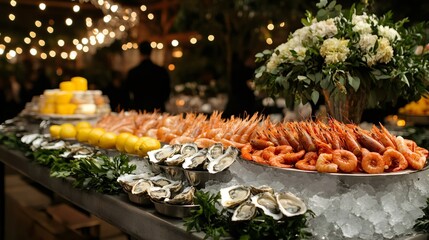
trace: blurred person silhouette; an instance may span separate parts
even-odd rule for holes
[[[0,77],[0,100],[2,108],[0,108],[0,121],[3,122],[8,119],[15,117],[22,109],[20,95],[21,86],[17,80],[15,75],[9,75],[11,76]]]
[[[164,113],[165,109],[165,105],[170,95],[170,78],[166,69],[153,63],[150,58],[152,50],[149,41],[144,41],[139,44],[139,48],[141,59],[140,63],[129,71],[124,83],[125,89],[129,92],[130,100],[130,108],[143,111],[151,111],[158,110]]]
[[[245,114],[252,115],[257,111],[256,103],[256,99],[253,91],[248,84],[248,81],[252,79],[254,70],[239,59],[237,55],[233,55],[233,63],[232,67],[230,89],[228,93],[228,101],[222,116],[225,118],[228,118],[232,116],[244,116]]]
[[[109,99],[111,109],[118,112],[122,110],[128,110],[129,104],[128,99],[129,101],[129,97],[128,92],[125,88],[123,84],[123,77],[120,71],[113,71],[112,74],[112,79],[111,81],[105,89],[103,89],[103,93],[107,95]]]

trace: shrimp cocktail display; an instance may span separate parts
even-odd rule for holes
[[[333,173],[367,173],[372,174],[388,172],[396,172],[404,170],[421,170],[426,166],[427,150],[418,146],[414,141],[394,136],[382,125],[378,127],[374,125],[370,131],[365,130],[354,124],[345,124],[331,118],[328,122],[313,121],[272,123],[269,118],[259,114],[255,114],[246,118],[232,117],[228,119],[221,118],[221,113],[215,112],[209,117],[207,115],[190,113],[178,115],[155,113],[122,112],[116,115],[110,114],[100,119],[96,125],[114,133],[129,132],[139,137],[146,136],[156,138],[162,142],[172,144],[181,144],[194,143],[200,148],[207,148],[217,143],[222,143],[224,147],[233,146],[241,150],[241,157],[252,162],[282,168],[292,168],[304,170]]]
[[[266,126],[258,131],[255,138],[251,139],[249,143],[241,149],[242,158],[262,164],[283,168],[294,168],[305,170],[332,173],[363,173],[375,174],[387,172],[396,172],[408,169],[413,170],[422,170],[426,165],[426,159],[428,155],[428,150],[418,146],[414,141],[406,139],[400,136],[393,136],[382,124],[378,129],[374,124],[370,131],[361,128],[354,124],[345,124],[332,119],[326,124],[319,121],[289,122]]]

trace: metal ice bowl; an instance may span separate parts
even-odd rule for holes
[[[152,201],[151,201],[149,196],[146,194],[143,195],[133,194],[131,192],[127,192],[129,200],[134,203],[144,206],[152,206]]]
[[[199,209],[199,205],[175,205],[162,202],[160,202],[152,200],[153,203],[155,207],[155,210],[161,214],[166,216],[178,218],[183,218],[188,217],[190,216],[192,212],[190,211],[195,210]]]
[[[210,173],[206,170],[192,170],[184,169],[184,173],[189,184],[197,188],[204,188],[206,183],[211,180],[222,182],[227,182],[231,180],[232,176],[229,170],[227,169],[221,172],[213,174]]]
[[[169,178],[176,181],[186,181],[186,179],[184,175],[184,170],[182,167],[178,166],[172,166],[162,165],[158,165],[158,167],[162,173],[163,173]]]

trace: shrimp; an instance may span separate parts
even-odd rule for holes
[[[408,166],[408,162],[405,158],[404,155],[400,153],[400,152],[390,148],[383,153],[383,158],[382,156],[385,165],[385,169],[391,168],[393,172],[394,172],[406,169]]]
[[[267,165],[268,163],[264,158],[260,156],[252,155],[252,160],[258,163],[262,164]]]
[[[259,150],[264,149],[270,146],[274,146],[274,144],[273,142],[261,139],[252,139],[251,138],[250,143],[252,146],[254,148]]]
[[[280,155],[275,155],[269,158],[268,163],[272,166],[283,168],[290,168],[294,165],[284,164],[283,161],[284,163],[284,158],[281,153]]]
[[[415,152],[420,154],[421,155],[426,157],[427,159],[429,152],[427,149],[417,146],[416,149],[416,151]]]
[[[381,173],[384,172],[384,168],[385,164],[383,159],[381,155],[379,153],[375,152],[370,152],[366,154],[364,154],[362,159],[361,166],[364,171],[371,174]]]
[[[426,163],[426,157],[414,152],[409,152],[404,154],[405,159],[407,160],[409,165],[414,169],[419,170],[423,169]]]
[[[242,149],[241,147],[241,157],[244,159],[248,160],[252,160],[252,153],[251,155],[252,150],[253,150],[251,145],[250,144],[246,144]]]
[[[269,147],[268,147],[263,150],[262,151],[261,157],[262,157],[266,160],[267,160],[276,155],[275,152],[275,147],[273,146]]]
[[[338,172],[338,165],[332,162],[332,154],[324,153],[323,153],[319,155],[316,162],[316,170],[319,172],[327,172],[334,173]]]
[[[377,152],[381,154],[385,151],[385,147],[380,143],[379,142],[362,131],[355,128],[354,131],[358,141],[360,144],[368,149],[373,152]]]
[[[355,170],[357,166],[358,162],[356,155],[351,152],[347,150],[334,150],[332,154],[332,161],[336,164],[337,164],[340,170],[344,172],[351,172]]]
[[[305,150],[301,150],[301,151],[295,153],[293,152],[286,153],[280,154],[278,155],[283,157],[284,163],[291,163],[289,164],[295,163],[301,159],[305,154],[306,153]]]
[[[295,163],[295,167],[302,170],[316,171],[316,163],[318,156],[319,155],[315,152],[307,152],[304,157],[304,159],[300,160],[299,161]]]
[[[293,152],[293,148],[291,146],[285,145],[281,145],[276,147],[275,148],[275,153],[278,154],[288,153]]]
[[[298,127],[295,127],[295,130],[298,134],[298,138],[301,144],[304,148],[306,150],[310,152],[312,151],[316,151],[316,146],[312,140],[311,136],[303,129]]]
[[[216,143],[217,143],[217,141],[207,138],[199,138],[195,140],[195,142],[199,148],[207,148],[211,146]]]
[[[350,131],[345,130],[343,136],[344,134],[344,141],[348,150],[349,150],[356,156],[361,156],[362,152],[361,153],[361,148],[359,144],[356,140],[349,132]]]

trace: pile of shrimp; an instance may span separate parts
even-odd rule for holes
[[[244,118],[232,117],[228,119],[222,119],[220,112],[215,112],[209,117],[204,114],[199,114],[189,113],[177,115],[163,114],[155,112],[151,113],[131,111],[126,113],[121,111],[119,114],[110,114],[103,117],[96,123],[95,127],[99,127],[114,133],[128,132],[138,136],[147,136],[155,138],[163,142],[171,144],[182,144],[191,142],[195,142],[200,148],[206,148],[218,142],[222,143],[225,146],[234,146],[241,149],[245,144],[249,143],[250,139],[255,136],[256,130],[261,127],[261,123],[270,122],[270,120],[257,113],[253,115]]]
[[[394,137],[381,123],[379,128],[374,125],[370,131],[365,130],[353,124],[344,124],[331,118],[327,123],[316,121],[294,122],[286,122],[275,124],[266,123],[246,145],[241,148],[242,158],[264,164],[282,168],[297,168],[303,170],[334,173],[339,172],[347,173],[362,172],[373,174],[388,172],[395,172],[407,169],[419,170],[425,167],[428,150],[417,146],[415,142],[401,137]]]

